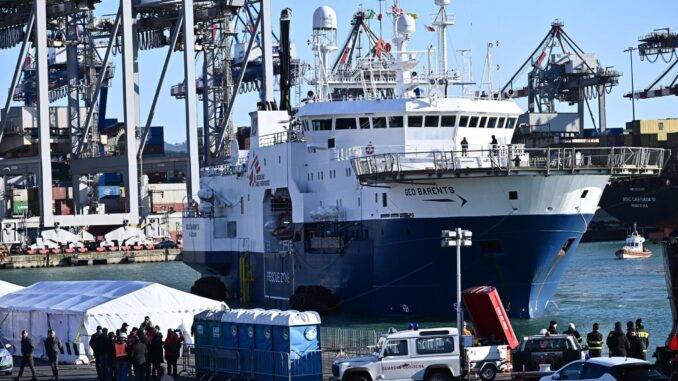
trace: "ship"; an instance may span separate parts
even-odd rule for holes
[[[437,0],[440,69],[413,74],[420,60],[406,48],[415,28],[414,20],[395,5],[392,10],[395,47],[378,38],[371,45],[371,53],[348,69],[345,49],[336,45],[336,15],[330,7],[319,7],[314,14],[312,47],[316,55],[315,90],[294,112],[272,108],[271,95],[263,93],[258,109],[250,113],[249,136],[227,163],[202,168],[196,208],[184,212],[183,261],[205,276],[217,276],[233,297],[261,307],[311,309],[369,316],[449,318],[455,316],[454,301],[457,270],[454,252],[441,246],[441,231],[459,227],[473,232],[473,245],[462,249],[462,288],[491,284],[501,293],[508,315],[527,319],[542,315],[583,235],[611,176],[656,176],[663,165],[663,149],[606,149],[574,148],[530,149],[510,142],[522,111],[514,100],[493,94],[449,95],[447,86],[460,79],[446,68],[445,28],[453,23],[444,10],[449,1]],[[330,54],[339,50],[338,70],[331,70]]]

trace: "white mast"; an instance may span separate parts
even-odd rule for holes
[[[434,20],[433,26],[434,24],[437,28],[438,32],[438,47],[440,67],[439,78],[448,78],[448,68],[447,45],[447,27],[454,25],[454,20],[446,12],[445,7],[451,3],[451,0],[435,0],[435,4],[440,7],[440,9]]]

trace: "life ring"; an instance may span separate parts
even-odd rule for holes
[[[366,154],[370,155],[374,154],[374,147],[370,142],[365,148],[365,150]]]

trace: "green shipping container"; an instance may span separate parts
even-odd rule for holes
[[[12,209],[13,215],[23,215],[28,209],[28,202],[26,201],[13,201],[12,204]]]

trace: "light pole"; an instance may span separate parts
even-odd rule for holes
[[[636,117],[635,116],[635,93],[634,84],[633,63],[633,51],[638,49],[634,47],[630,47],[626,49],[625,48],[624,52],[629,52],[630,57],[631,79],[631,90],[632,112],[632,121],[635,121]]]
[[[441,236],[441,247],[456,247],[456,257],[457,279],[457,300],[456,305],[458,334],[461,338],[463,334],[463,321],[461,303],[461,246],[467,247],[471,245],[472,232],[467,230],[463,230],[459,227],[454,230],[443,230]]]

